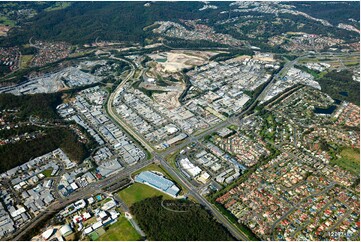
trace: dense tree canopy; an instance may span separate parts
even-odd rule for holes
[[[131,208],[131,211],[135,216],[141,227],[147,235],[149,240],[167,240],[178,241],[201,240],[209,241],[212,240],[235,240],[224,227],[220,224],[203,208],[198,204],[186,201],[164,201],[164,202],[162,207],[162,197],[153,197],[134,204]],[[182,212],[175,212],[165,209],[163,206],[167,206],[173,210]]]
[[[21,120],[27,119],[30,115],[34,115],[46,119],[51,119],[58,118],[58,114],[57,114],[55,109],[57,105],[61,104],[61,93],[56,93],[52,94],[41,94],[27,95],[17,96],[10,94],[0,94],[0,110],[7,109],[16,109],[20,111],[18,115]]]
[[[80,142],[77,135],[73,130],[67,127],[40,127],[33,125],[28,126],[20,126],[16,128],[6,129],[0,131],[0,135],[1,139],[6,139],[16,135],[29,134],[36,131],[43,133],[30,140],[22,140],[18,142],[6,144],[0,146],[0,173],[29,161],[29,159],[37,157],[61,147],[71,160],[78,162],[82,161],[89,155],[90,149],[94,144],[92,139],[86,144]],[[11,123],[28,122],[31,115],[36,116],[42,119],[51,120],[59,118],[56,112],[56,106],[62,102],[60,92],[55,94],[41,94],[17,96],[10,94],[0,94],[0,110],[19,110],[5,119]]]
[[[221,20],[226,20],[230,17],[234,17],[251,14],[247,12],[232,12],[231,15],[221,13],[238,7],[236,6],[229,6],[229,2],[213,2],[219,9],[208,9],[204,11],[198,11],[204,4],[200,2],[151,2],[149,7],[144,6],[145,2],[73,2],[71,6],[53,11],[43,11],[49,5],[27,4],[39,12],[36,16],[20,23],[20,27],[14,28],[9,32],[9,37],[0,39],[0,45],[14,45],[27,43],[31,37],[35,39],[65,41],[75,44],[80,44],[92,42],[97,38],[100,40],[131,41],[139,43],[146,43],[145,39],[155,35],[150,31],[144,30],[144,27],[151,25],[156,21],[171,21],[178,22],[182,19],[187,20],[201,19],[204,24],[214,27],[217,32],[229,34],[237,38],[249,40],[254,45],[263,43],[268,37],[281,34],[290,31],[298,31],[321,34],[334,34],[345,39],[354,39],[359,37],[357,33],[331,27],[326,27],[320,23],[300,15],[280,14],[283,19],[289,19],[294,20],[275,25],[274,23],[278,17],[272,14],[252,12],[265,26],[266,31],[256,38],[248,39],[247,34],[254,34],[259,26],[257,21],[237,28],[231,27],[235,24],[244,22],[244,17],[231,24],[218,24]],[[349,18],[359,20],[359,2],[329,4],[313,2],[311,5],[309,2],[299,3],[292,2],[291,4],[296,6],[296,10],[302,11],[314,17],[325,19],[336,25],[340,23],[349,23]],[[176,45],[184,43],[178,41]]]
[[[360,105],[360,83],[352,79],[352,72],[347,70],[343,70],[338,72],[334,71],[328,73],[323,77],[317,80],[321,87],[322,91],[328,94],[333,98],[346,101],[351,102],[355,104]]]
[[[78,142],[76,134],[70,130],[65,128],[60,128],[58,129],[49,129],[44,132],[46,132],[45,136],[34,139],[30,141],[21,141],[13,144],[1,145],[0,148],[0,173],[22,164],[28,161],[33,158],[37,157],[52,151],[60,147],[68,156],[72,161],[82,161],[88,154],[85,144]]]

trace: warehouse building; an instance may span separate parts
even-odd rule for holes
[[[148,171],[144,171],[139,174],[135,177],[135,181],[141,183],[146,184],[154,188],[170,195],[173,197],[177,197],[178,194],[180,190],[172,181],[159,174],[157,174],[153,172]]]

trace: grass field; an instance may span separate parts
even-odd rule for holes
[[[90,240],[94,241],[98,239],[100,237],[98,235],[95,231],[93,232],[88,235],[90,239]]]
[[[175,199],[170,196],[166,194],[147,185],[138,183],[135,183],[130,186],[118,192],[119,197],[125,202],[128,207],[130,207],[135,203],[145,199],[148,198],[156,196],[163,196],[165,200],[166,199]]]
[[[98,238],[98,240],[103,241],[134,241],[139,240],[142,238],[141,237],[132,226],[128,220],[124,217],[119,217],[117,222],[113,224],[106,228],[106,232]]]
[[[53,6],[46,8],[45,11],[54,11],[64,9],[70,6],[71,6],[72,3],[70,2],[56,2]]]
[[[5,16],[0,16],[0,24],[1,24],[13,27],[15,26],[15,22],[14,21],[9,19]]]
[[[171,178],[161,166],[156,164],[151,164],[147,166],[142,168],[143,169],[138,170],[131,175],[134,176],[144,171],[157,171],[163,173],[163,175],[171,179]]]
[[[341,156],[342,157],[338,159],[332,162],[332,163],[336,164],[344,169],[349,171],[356,175],[359,175],[360,173],[360,149],[346,148],[342,150],[340,154]]]
[[[27,68],[30,63],[30,62],[33,57],[33,55],[22,55],[21,57],[20,64],[20,68]]]
[[[46,177],[51,177],[51,174],[53,170],[51,169],[46,169],[48,170],[45,170],[41,173]]]

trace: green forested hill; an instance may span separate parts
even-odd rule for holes
[[[163,203],[164,206],[170,206],[173,210],[182,211],[184,212],[174,212],[163,208],[162,204],[162,197],[152,197],[136,203],[131,207],[131,211],[135,216],[141,227],[146,232],[148,240],[179,241],[216,241],[235,240],[224,227],[220,224],[203,208],[198,204],[192,202],[184,201],[165,201]]]
[[[15,28],[10,34],[10,38],[7,38],[7,44],[24,43],[28,41],[33,35],[35,39],[56,40],[64,40],[76,43],[81,43],[94,41],[98,37],[103,40],[114,40],[142,42],[145,37],[144,27],[151,24],[158,20],[172,20],[201,18],[207,15],[212,16],[212,12],[218,14],[219,11],[214,11],[202,12],[197,10],[204,5],[200,2],[167,2],[160,2],[152,3],[150,7],[145,7],[143,2],[75,2],[72,6],[61,10],[48,12],[44,11],[39,14],[21,28]]]
[[[0,39],[0,46],[10,46],[27,43],[31,37],[42,40],[59,40],[79,44],[93,42],[98,36],[100,40],[131,41],[142,43],[148,37],[153,35],[151,31],[144,31],[143,28],[152,24],[156,21],[173,21],[178,22],[182,19],[202,19],[202,23],[214,27],[217,32],[230,34],[237,38],[248,39],[247,34],[253,34],[257,26],[247,24],[242,27],[235,27],[235,24],[242,24],[245,20],[241,19],[237,22],[231,22],[225,25],[220,25],[219,21],[226,20],[231,17],[250,15],[255,16],[264,23],[265,33],[260,37],[264,38],[290,31],[300,31],[340,37],[346,40],[358,38],[357,33],[348,31],[333,27],[326,27],[317,21],[311,20],[299,15],[283,14],[277,16],[273,14],[254,12],[233,12],[229,15],[227,11],[238,7],[234,5],[230,7],[230,2],[211,2],[219,8],[199,11],[205,3],[199,2],[149,2],[150,6],[144,6],[145,2],[74,2],[69,6],[63,8],[57,7],[56,3],[48,3],[44,4],[34,3],[24,4],[17,7],[34,8],[38,14],[32,18],[21,21],[18,27],[13,28],[9,33],[9,37]],[[359,1],[344,3],[306,2],[283,2],[295,6],[294,10],[305,12],[313,17],[327,20],[336,26],[339,22],[357,25],[359,18]],[[288,24],[275,25],[271,24],[279,17],[286,19]],[[264,39],[258,39],[259,43],[254,38],[255,44],[263,44]],[[3,8],[4,4],[0,2],[0,14]],[[348,20],[353,18],[355,22]],[[292,26],[292,22],[298,23]],[[53,11],[48,11],[49,7]]]
[[[336,25],[341,22],[341,23],[345,23],[349,18],[354,18],[352,19],[360,21],[360,2],[358,1],[330,2],[332,1],[307,1],[303,2],[291,2],[290,4],[296,6],[296,9],[306,13],[317,18],[324,19],[328,21],[332,24]]]
[[[68,155],[70,159],[77,162],[81,162],[90,154],[90,150],[94,144],[93,140],[85,144],[79,141],[78,137],[73,130],[67,127],[40,127],[28,123],[27,126],[14,127],[8,130],[2,126],[0,132],[0,139],[7,139],[17,135],[29,134],[35,131],[41,131],[43,135],[37,137],[27,141],[23,140],[18,142],[0,145],[0,173],[29,161],[29,159],[39,156],[54,150],[60,148]],[[62,93],[55,93],[53,94],[41,94],[17,96],[10,94],[0,94],[0,109],[3,113],[7,113],[2,110],[19,110],[16,112],[12,111],[13,115],[5,115],[3,118],[11,123],[24,122],[28,122],[30,116],[32,115],[45,120],[51,120],[60,118],[56,112],[55,108],[62,102],[61,97]]]

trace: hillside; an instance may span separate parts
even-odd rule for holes
[[[236,38],[248,40],[253,44],[264,45],[264,40],[271,36],[278,35],[288,31],[293,31],[327,35],[352,41],[359,38],[357,33],[335,27],[340,23],[356,25],[354,21],[359,21],[358,11],[360,2],[338,3],[327,3],[293,2],[271,3],[267,8],[272,9],[270,13],[261,9],[256,11],[257,7],[256,3],[249,3],[244,11],[244,7],[240,8],[227,2],[212,2],[216,9],[201,10],[204,5],[202,2],[152,2],[145,6],[145,2],[75,2],[71,5],[63,7],[51,6],[52,11],[46,11],[51,7],[36,4],[25,4],[18,7],[35,9],[37,13],[34,17],[25,19],[19,22],[19,27],[12,28],[8,34],[9,37],[0,39],[1,46],[27,43],[31,37],[42,40],[67,41],[73,44],[82,44],[92,42],[97,38],[101,40],[124,41],[129,41],[143,44],[146,38],[158,37],[151,30],[143,31],[144,27],[151,25],[156,21],[169,21],[178,22],[182,20],[200,20],[202,24],[214,27],[217,32],[229,34]],[[301,15],[291,14],[282,11],[277,14],[271,13],[273,9],[288,9],[300,11],[313,17],[323,19],[330,22],[335,26],[325,26],[320,22]],[[246,18],[253,19],[251,23]],[[0,4],[0,11],[3,4]],[[247,17],[252,14],[252,18]]]

